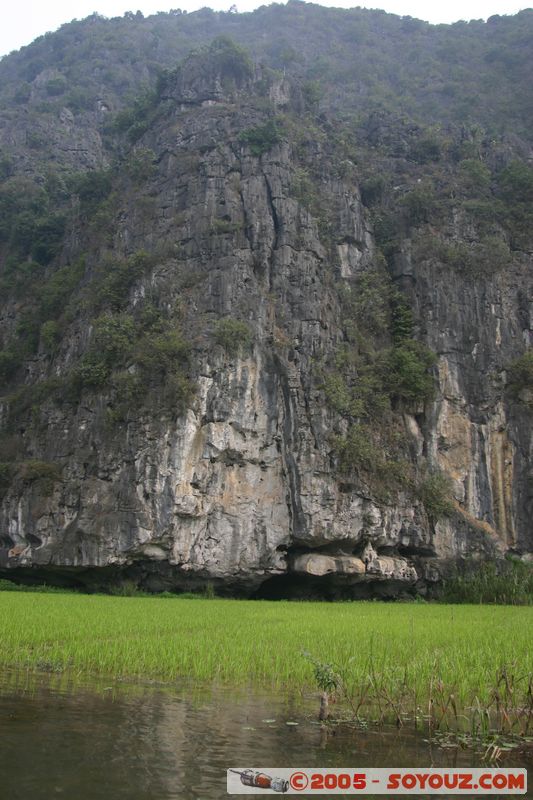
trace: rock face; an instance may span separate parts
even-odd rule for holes
[[[508,551],[526,553],[532,551],[531,412],[505,394],[505,366],[531,343],[532,305],[531,256],[524,256],[510,271],[476,279],[446,270],[437,261],[413,257],[408,238],[393,265],[393,277],[413,307],[420,338],[437,354],[436,393],[424,406],[398,410],[408,439],[411,465],[438,468],[452,480],[454,511],[434,520],[419,497],[403,488],[384,497],[364,477],[342,478],[331,437],[344,429],[316,377],[317,365],[331,362],[346,339],[338,285],[352,286],[377,263],[376,243],[353,163],[342,173],[332,166],[327,141],[305,140],[311,172],[298,161],[295,144],[283,135],[254,149],[254,136],[267,135],[269,118],[257,100],[266,97],[278,116],[304,103],[296,87],[283,78],[266,78],[258,68],[242,79],[191,60],[166,87],[161,108],[132,152],[151,158],[148,175],[119,201],[106,242],[84,243],[84,230],[74,230],[60,257],[69,264],[83,243],[87,253],[86,280],[109,253],[126,258],[142,250],[155,254],[149,267],[128,290],[127,307],[133,314],[150,296],[167,309],[179,309],[182,329],[192,345],[193,398],[184,412],[131,404],[125,417],[110,427],[105,416],[111,401],[105,391],[85,394],[78,406],[42,401],[46,425],[28,426],[22,434],[28,455],[59,466],[61,478],[44,487],[42,480],[15,480],[5,494],[0,521],[0,564],[3,574],[85,584],[128,578],[149,589],[198,588],[210,580],[219,591],[272,595],[290,593],[290,588],[351,596],[423,591],[460,557],[499,557]],[[26,383],[67,374],[91,341],[91,325],[82,312],[73,319],[51,362],[41,348],[29,366]],[[251,335],[226,348],[215,342],[219,319],[243,320]],[[327,227],[306,193],[309,173],[314,190],[328,210]],[[90,140],[88,160],[99,161],[98,142]]]
[[[414,273],[408,265],[400,267],[401,277],[424,319],[424,326],[428,342],[440,355],[438,367],[440,396],[431,413],[431,432],[427,445],[432,457],[453,480],[455,496],[466,513],[490,526],[495,540],[505,549],[527,550],[531,548],[531,533],[528,521],[532,498],[525,479],[531,464],[531,416],[523,404],[504,402],[505,366],[513,360],[517,346],[531,346],[531,279],[528,275],[530,257],[505,272],[474,283],[460,276],[453,282],[438,273],[438,265],[425,265]]]

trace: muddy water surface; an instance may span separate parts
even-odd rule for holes
[[[10,673],[0,677],[0,798],[7,800],[52,800],[59,797],[79,800],[222,800],[226,795],[226,768],[237,765],[292,767],[376,767],[483,766],[480,756],[470,751],[446,750],[429,745],[423,732],[407,728],[352,730],[343,727],[328,735],[316,722],[316,698],[246,689],[176,687],[111,683],[84,683],[62,676],[40,677]],[[526,766],[533,772],[533,763],[523,756],[515,755],[502,762],[502,766]]]

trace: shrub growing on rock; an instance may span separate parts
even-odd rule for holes
[[[220,320],[216,323],[214,334],[216,342],[222,346],[228,353],[233,355],[239,352],[240,349],[250,345],[252,338],[252,333],[250,328],[245,322],[228,317]]]

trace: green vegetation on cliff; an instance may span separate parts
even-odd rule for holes
[[[363,113],[385,106],[408,115],[437,122],[475,120],[498,131],[508,123],[521,133],[533,130],[527,83],[531,74],[531,9],[514,16],[491,16],[486,24],[479,20],[434,26],[419,20],[358,8],[343,11],[292,0],[285,5],[274,4],[243,15],[202,9],[189,15],[178,10],[146,17],[130,14],[108,20],[97,14],[62,27],[55,33],[40,37],[35,43],[3,60],[0,71],[3,98],[16,105],[31,102],[49,113],[62,105],[79,114],[91,110],[105,87],[104,100],[136,95],[147,78],[155,83],[164,68],[171,68],[193,48],[205,46],[218,36],[219,59],[240,55],[240,68],[246,72],[251,68],[246,56],[226,43],[229,36],[236,44],[250,49],[254,58],[274,68],[302,74],[323,102],[356,105]],[[437,131],[428,133],[413,152],[419,161],[440,157],[440,138]],[[36,91],[35,78],[45,70],[51,70]],[[483,101],[487,91],[491,96],[490,104]],[[85,69],[89,59],[93,69]],[[315,91],[318,82],[323,92]]]

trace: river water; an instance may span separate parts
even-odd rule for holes
[[[69,677],[7,673],[0,678],[0,799],[5,800],[52,800],[57,797],[72,800],[222,800],[226,795],[226,768],[238,765],[252,767],[381,767],[484,766],[480,756],[468,750],[445,750],[428,743],[425,733],[408,727],[358,730],[340,727],[328,733],[316,722],[317,698],[240,688],[148,685],[128,685],[117,682],[84,684]],[[533,762],[521,755],[511,755],[500,765],[533,767]]]

